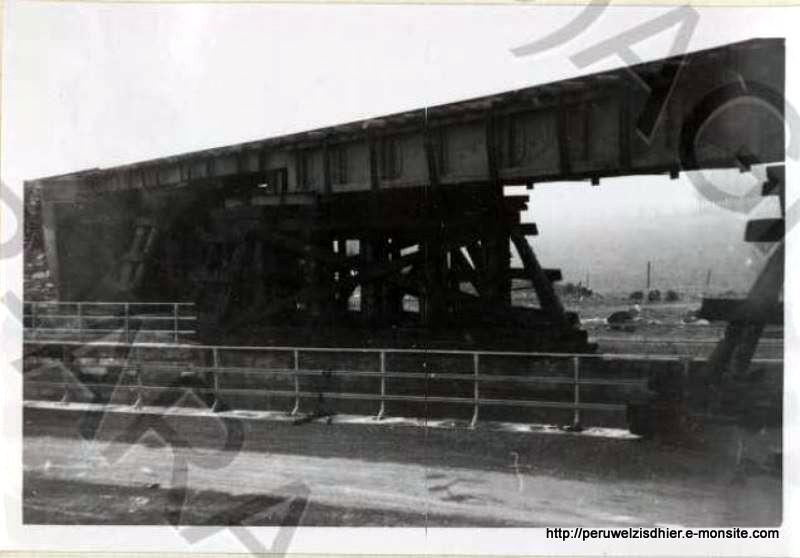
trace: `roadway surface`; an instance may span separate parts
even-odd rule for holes
[[[241,412],[162,415],[130,412],[90,413],[72,405],[47,404],[44,408],[28,406],[24,412],[24,519],[25,523],[92,524],[277,524],[379,526],[762,525],[781,524],[781,481],[771,453],[780,441],[778,431],[753,432],[734,426],[708,426],[672,443],[638,440],[622,431],[599,430],[585,434],[558,433],[553,429],[515,429],[480,423],[475,430],[389,419],[377,425],[373,420],[342,417],[307,421],[273,420]]]

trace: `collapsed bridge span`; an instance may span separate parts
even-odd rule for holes
[[[781,39],[759,39],[514,91],[278,137],[109,168],[84,171],[29,181],[25,186],[42,190],[43,243],[61,300],[185,300],[197,302],[201,327],[209,337],[257,335],[261,342],[286,342],[313,334],[318,342],[351,346],[355,343],[473,345],[501,348],[586,350],[590,347],[575,315],[565,311],[552,285],[562,274],[541,264],[527,239],[539,232],[535,224],[523,222],[519,213],[527,209],[527,196],[506,196],[503,186],[555,181],[598,180],[611,176],[661,174],[709,168],[741,168],[784,160],[784,45]],[[535,292],[538,308],[514,307],[510,294],[514,280],[527,281]],[[523,266],[512,268],[512,246]]]

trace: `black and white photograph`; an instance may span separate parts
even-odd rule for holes
[[[797,187],[790,187],[800,156],[800,116],[792,101],[800,91],[800,8],[730,7],[500,4],[55,2],[12,0],[2,8],[2,281],[4,528],[2,550],[226,552],[281,556],[298,552],[424,554],[641,554],[792,555],[796,442],[796,390],[789,373],[798,348],[791,297],[791,230],[797,219]]]

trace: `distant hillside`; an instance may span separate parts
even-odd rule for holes
[[[763,264],[763,256],[754,246],[743,242],[745,219],[735,214],[707,214],[698,213],[685,215],[651,216],[646,219],[630,219],[615,222],[603,227],[591,226],[580,230],[567,226],[540,226],[542,235],[531,241],[544,267],[561,267],[565,281],[585,283],[588,272],[591,289],[606,293],[624,293],[644,288],[647,260],[653,261],[652,286],[661,290],[674,289],[684,292],[700,292],[704,290],[707,270],[712,269],[711,287],[714,292],[729,290],[746,291]]]
[[[677,181],[664,177],[629,177],[610,179],[595,188],[583,184],[537,185],[531,193],[529,214],[523,217],[537,223],[541,235],[530,240],[544,267],[561,267],[565,281],[585,283],[588,272],[592,289],[609,294],[620,294],[644,288],[647,260],[653,261],[652,287],[700,293],[704,291],[707,271],[712,270],[711,291],[716,293],[728,290],[746,291],[763,265],[764,257],[759,246],[743,242],[746,221],[756,216],[770,216],[778,210],[761,196],[761,176],[721,170],[714,179],[720,190],[726,192],[725,204],[707,199],[684,174]]]

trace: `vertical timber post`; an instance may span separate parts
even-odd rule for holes
[[[369,205],[369,215],[367,229],[360,239],[360,250],[363,263],[366,269],[378,263],[381,259],[381,240],[377,230],[379,219],[380,190],[379,155],[378,144],[380,140],[370,128],[367,132],[369,154],[370,186]],[[381,321],[382,305],[380,298],[380,288],[376,280],[361,283],[361,309],[367,324],[374,324]]]
[[[394,285],[387,281],[385,292],[385,304],[387,317],[391,323],[395,323],[402,316],[403,308],[403,291]],[[388,239],[386,247],[386,257],[394,261],[402,257],[401,253],[401,249],[398,243],[398,238],[394,236]]]
[[[369,281],[360,283],[361,291],[361,310],[367,324],[371,324],[375,323],[378,317],[380,307],[378,294],[375,281]],[[378,262],[377,246],[378,242],[376,241],[374,231],[370,230],[366,234],[359,239],[360,251],[363,269],[368,269]]]
[[[424,237],[422,243],[426,288],[420,299],[420,315],[425,325],[434,328],[441,324],[446,308],[443,289],[443,235],[442,194],[439,178],[438,168],[433,146],[428,117],[426,109],[423,125],[424,145],[429,184],[426,190],[427,196],[425,200],[424,209],[425,214],[423,230]]]
[[[499,172],[500,162],[500,150],[497,145],[498,131],[496,109],[493,104],[488,111],[485,124],[485,140],[487,167],[489,176],[490,195],[495,207],[495,223],[486,223],[488,230],[487,242],[484,247],[488,274],[490,278],[488,292],[490,303],[506,307],[511,306],[510,257],[509,224],[504,198],[504,186]]]
[[[480,398],[479,383],[479,353],[473,353],[473,415],[470,424],[470,428],[475,428],[478,419]]]

